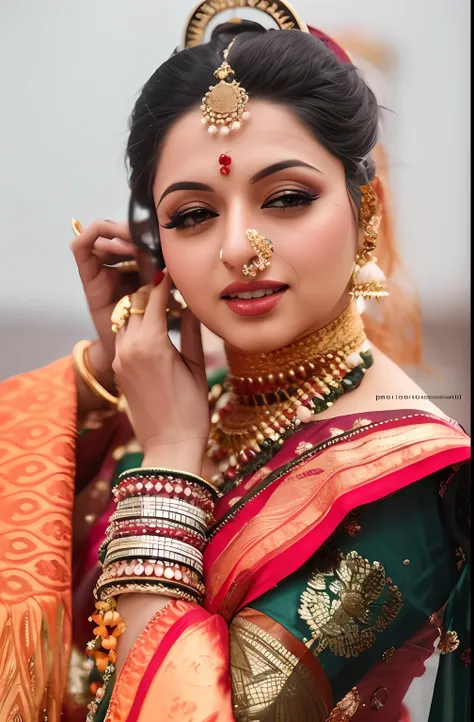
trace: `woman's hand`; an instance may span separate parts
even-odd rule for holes
[[[114,382],[112,370],[112,363],[115,356],[115,336],[111,329],[111,314],[117,302],[126,294],[134,291],[139,284],[139,280],[136,274],[123,273],[116,269],[103,264],[116,264],[122,261],[137,259],[138,249],[131,241],[129,226],[125,223],[118,223],[103,220],[94,222],[82,231],[80,235],[71,242],[71,249],[75,258],[93,322],[98,334],[99,342],[90,347],[89,356],[97,381],[110,390],[114,388]]]
[[[144,314],[132,314],[117,335],[116,354],[113,366],[118,386],[127,400],[136,437],[144,453],[144,466],[172,468],[200,475],[209,432],[208,393],[199,323],[189,309],[183,311],[181,322],[181,354],[172,344],[167,333],[166,310],[171,283],[167,272],[158,287],[146,286],[132,300],[132,307],[144,307],[143,296],[149,297]]]

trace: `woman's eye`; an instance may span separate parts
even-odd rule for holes
[[[265,202],[262,208],[278,208],[283,210],[296,208],[309,205],[319,197],[317,194],[313,194],[294,191],[295,192],[286,191]]]
[[[170,215],[170,222],[162,225],[165,229],[188,229],[199,225],[212,218],[216,217],[218,214],[207,209],[199,208],[195,209],[173,215]]]

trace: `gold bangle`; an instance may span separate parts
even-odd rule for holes
[[[180,599],[191,602],[196,602],[201,596],[198,592],[190,593],[176,589],[171,589],[162,584],[158,584],[134,583],[122,583],[108,584],[104,586],[98,587],[94,590],[94,597],[97,599],[104,599],[121,595],[127,593],[137,593],[156,594],[173,598]]]
[[[93,343],[87,340],[83,340],[76,343],[72,353],[74,365],[82,379],[91,390],[99,397],[122,410],[123,396],[115,396],[108,392],[95,378],[90,370],[87,357],[88,355],[88,350]]]

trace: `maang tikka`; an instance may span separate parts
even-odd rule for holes
[[[249,98],[246,92],[235,79],[235,74],[227,60],[229,52],[233,45],[235,38],[224,52],[224,61],[218,69],[214,72],[214,76],[220,81],[217,85],[211,86],[202,101],[201,109],[203,113],[202,121],[211,135],[227,135],[231,132],[241,128],[242,122],[250,118],[250,113],[245,109]]]
[[[364,231],[363,250],[357,255],[352,276],[352,287],[350,294],[354,299],[361,298],[369,300],[374,298],[378,300],[389,295],[386,289],[386,278],[384,273],[377,263],[377,259],[371,253],[376,248],[378,233],[381,222],[381,217],[377,195],[371,185],[362,185],[361,190],[360,224]]]

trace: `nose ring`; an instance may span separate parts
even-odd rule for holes
[[[224,263],[223,256],[223,250],[221,247],[219,255],[219,259],[221,263]]]
[[[245,277],[255,277],[257,273],[263,271],[271,265],[271,257],[273,250],[273,245],[271,241],[263,236],[259,235],[255,229],[248,229],[246,233],[251,246],[255,253],[256,254],[249,264],[244,264],[243,267],[242,272]]]

